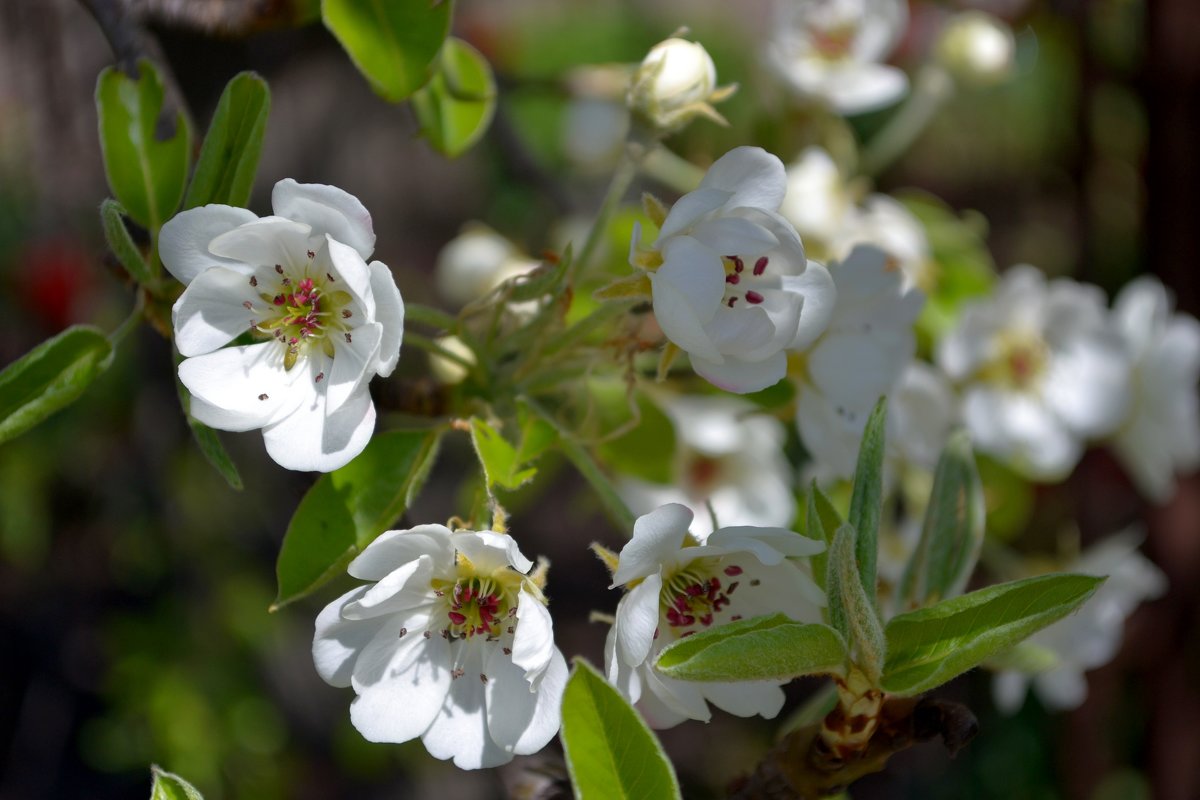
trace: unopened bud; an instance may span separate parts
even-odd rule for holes
[[[732,90],[716,88],[716,67],[703,45],[678,38],[670,38],[654,46],[647,55],[635,73],[628,97],[630,109],[662,132],[676,130],[696,116],[705,116],[720,121],[724,121],[710,104],[726,98]]]
[[[955,15],[949,19],[944,28],[937,46],[937,54],[940,61],[956,78],[964,83],[983,86],[1001,83],[1011,75],[1013,69],[1015,45],[1012,32],[1004,22],[980,11],[967,11]]]
[[[468,370],[462,363],[433,351],[430,355],[430,369],[434,376],[443,383],[451,385],[462,382],[468,374]],[[471,364],[475,364],[475,357],[473,352],[462,340],[455,336],[447,336],[435,340],[437,344],[444,350],[463,359]]]

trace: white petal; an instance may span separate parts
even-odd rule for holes
[[[661,730],[673,727],[690,718],[665,704],[654,692],[648,691],[640,694],[640,698],[636,702],[636,706],[650,728]]]
[[[963,420],[980,450],[992,452],[1010,460],[1013,466],[1035,478],[1045,480],[1057,480],[1069,472],[1077,462],[1083,447],[1062,422],[1043,405],[1024,395],[983,388],[970,388],[963,397]]]
[[[342,688],[351,686],[351,672],[360,653],[375,636],[386,620],[353,621],[342,619],[341,612],[343,607],[361,597],[369,587],[361,586],[346,593],[327,605],[317,617],[313,642],[313,658],[318,674],[329,684]]]
[[[703,683],[702,692],[707,700],[722,710],[740,717],[760,716],[766,719],[772,719],[777,716],[784,703],[785,697],[783,691],[776,682],[745,681],[736,683]]]
[[[648,577],[625,596],[619,603],[614,628],[616,639],[617,654],[625,664],[635,667],[646,661],[654,641],[659,619],[659,597],[662,586],[661,572]]]
[[[785,376],[787,366],[785,353],[780,351],[762,361],[752,362],[728,358],[720,363],[693,356],[691,360],[694,371],[713,384],[725,390],[740,394],[755,392],[772,386]]]
[[[553,649],[546,670],[535,690],[531,688],[519,669],[505,656],[500,648],[494,646],[486,664],[487,683],[486,692],[488,732],[493,741],[507,752],[514,754],[534,754],[550,741],[558,731],[561,721],[560,706],[568,675],[565,659],[557,649]]]
[[[257,216],[245,209],[216,204],[182,211],[162,226],[159,237],[159,253],[164,266],[180,282],[187,285],[197,276],[210,267],[221,266],[236,270],[245,270],[247,266],[240,262],[215,256],[209,250],[209,243],[217,237],[241,225],[258,220]]]
[[[1062,710],[1076,708],[1082,704],[1087,696],[1087,682],[1082,671],[1067,665],[1036,675],[1033,680],[1038,696],[1047,707]]]
[[[452,681],[441,710],[422,738],[429,753],[438,759],[452,759],[455,765],[463,769],[475,769],[500,765],[512,759],[512,755],[497,744],[488,732],[486,705],[486,684],[480,676],[485,674],[482,649],[485,645],[469,642],[460,642],[455,645],[466,649],[461,664],[464,674]]]
[[[407,741],[422,735],[440,712],[451,684],[448,643],[438,636],[424,642],[424,652],[403,671],[395,674],[388,674],[376,682],[356,688],[360,695],[351,703],[350,716],[355,728],[369,741],[398,743]]]
[[[752,553],[764,564],[778,564],[786,557],[799,557],[817,554],[825,550],[825,544],[784,528],[741,526],[727,526],[713,533],[707,540],[708,545],[723,547],[732,550],[745,550]]]
[[[648,576],[657,572],[665,561],[676,553],[682,545],[693,518],[693,512],[681,504],[668,504],[640,517],[635,521],[631,540],[625,545],[620,554],[618,566],[613,576],[612,589],[636,578]]]
[[[451,531],[443,525],[427,524],[406,530],[387,531],[374,540],[347,566],[347,572],[353,577],[365,580],[379,581],[399,567],[424,555],[430,555],[435,566],[453,565],[454,550],[450,542]]]
[[[690,236],[721,255],[738,255],[748,258],[753,258],[769,251],[779,245],[779,240],[767,229],[747,219],[730,216],[721,216],[701,223],[694,228]]]
[[[423,555],[417,559],[402,565],[376,583],[370,585],[368,589],[357,601],[347,604],[342,610],[342,616],[346,619],[367,619],[400,612],[431,603],[434,597],[431,582],[433,574],[433,564],[431,556]]]
[[[337,412],[352,396],[365,391],[365,385],[374,375],[370,368],[377,359],[383,332],[379,323],[365,323],[350,331],[351,339],[348,343],[344,337],[334,339],[334,354],[332,366],[325,378],[325,388],[327,413]]]
[[[327,269],[337,282],[333,285],[349,292],[361,305],[366,311],[368,319],[374,319],[377,310],[372,289],[372,271],[356,250],[326,235],[325,241],[326,245],[318,255],[318,261],[328,257]]]
[[[799,293],[804,299],[799,323],[792,341],[786,346],[791,350],[806,350],[827,329],[833,316],[837,301],[837,289],[832,277],[824,266],[814,261],[808,261],[807,266],[803,273],[797,276],[791,276],[783,278],[783,286],[786,290]]]
[[[524,678],[528,684],[542,675],[555,649],[553,638],[552,620],[547,607],[523,587],[519,593],[517,611],[517,624],[512,647],[511,662],[524,671]]]
[[[197,275],[174,304],[172,316],[176,345],[181,355],[188,357],[212,352],[248,330],[261,312],[267,309],[244,273],[216,266]],[[250,303],[252,308],[248,309],[242,303]]]
[[[646,665],[642,670],[642,676],[645,682],[644,701],[647,694],[652,694],[669,709],[687,718],[706,722],[711,719],[711,713],[708,707],[699,684],[665,678]]]
[[[1020,672],[1013,670],[1007,670],[997,673],[993,679],[992,687],[993,691],[993,700],[998,709],[1004,713],[1010,715],[1019,711],[1023,704],[1027,694],[1030,677]]]
[[[386,265],[378,261],[369,263],[371,288],[376,305],[375,319],[382,326],[383,330],[376,373],[382,377],[388,377],[394,370],[399,358],[404,326],[404,307],[402,298],[392,273]]]
[[[663,251],[664,262],[651,277],[657,282],[670,282],[683,297],[701,324],[708,322],[719,307],[725,290],[725,272],[720,254],[689,235],[672,238]]]
[[[1044,381],[1043,392],[1047,405],[1069,426],[1081,436],[1096,438],[1112,433],[1125,417],[1132,399],[1129,388],[1129,367],[1119,347],[1100,338],[1075,339],[1069,347],[1054,354]]]
[[[276,215],[309,224],[316,235],[327,234],[352,247],[365,259],[371,255],[376,240],[369,212],[357,198],[336,187],[322,184],[301,184],[289,178],[277,182],[272,193],[272,206]]]
[[[606,637],[604,651],[604,660],[607,680],[631,703],[637,703],[641,695],[641,688],[640,669],[630,667],[623,662],[617,653],[615,628],[611,627]]]
[[[744,306],[739,308],[721,308],[712,320],[705,327],[705,332],[718,351],[727,356],[740,357],[770,343],[775,335],[776,328],[766,309],[761,306]],[[782,293],[774,292],[775,296]]]
[[[523,573],[527,573],[533,567],[533,563],[521,553],[515,539],[509,535],[486,531],[473,532],[467,531],[459,531],[452,536],[453,545],[468,558],[479,572],[484,573],[496,571],[511,566]]]
[[[758,147],[743,146],[732,149],[712,165],[701,182],[700,189],[716,189],[733,194],[726,204],[728,208],[755,207],[774,211],[778,209],[786,193],[786,171],[783,164],[777,157]]]
[[[675,203],[661,227],[656,246],[661,246],[669,240],[692,225],[699,219],[724,205],[731,196],[731,192],[701,188],[683,196]]]
[[[817,463],[837,478],[850,478],[854,472],[859,448],[869,409],[848,409],[836,405],[811,383],[806,381],[799,384],[796,414],[796,421],[802,441]]]
[[[283,265],[291,269],[302,266],[307,260],[310,230],[309,226],[279,217],[265,217],[243,225],[217,237],[210,242],[209,249],[214,254],[252,266],[271,265]]]
[[[284,369],[282,347],[275,341],[258,344],[227,348],[185,359],[179,366],[179,379],[193,396],[192,415],[205,424],[224,430],[243,431],[263,427],[290,414],[302,398],[292,389],[303,367],[297,364],[290,373]]]
[[[849,115],[863,113],[885,107],[897,101],[906,93],[908,86],[907,75],[901,70],[886,65],[866,64],[856,64],[854,70],[839,70],[824,87],[824,95],[836,111]]]
[[[351,684],[356,692],[362,693],[372,686],[391,679],[409,670],[418,660],[425,660],[441,652],[447,641],[437,635],[440,631],[430,624],[430,606],[399,614],[387,615],[364,621],[360,624],[378,623],[375,635],[361,651],[351,673]],[[427,632],[431,633],[430,637],[424,636]]]
[[[651,275],[652,294],[655,317],[660,327],[669,340],[686,352],[715,361],[721,361],[723,357],[708,337],[704,329],[699,315],[676,285],[668,280],[658,279],[657,275]]]
[[[376,414],[370,395],[364,388],[334,413],[327,416],[324,391],[315,391],[309,396],[285,418],[264,428],[263,434],[268,454],[280,465],[291,470],[328,472],[345,465],[364,449],[374,429]]]

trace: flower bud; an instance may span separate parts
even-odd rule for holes
[[[434,352],[429,355],[429,364],[431,372],[441,382],[448,385],[460,383],[466,378],[469,369],[461,363],[438,353]],[[476,360],[474,352],[458,337],[450,335],[434,340],[442,349],[467,361],[474,364]]]
[[[694,117],[702,115],[720,121],[724,121],[710,104],[729,96],[731,89],[717,89],[715,65],[703,45],[678,38],[670,38],[653,47],[635,73],[627,100],[633,112],[661,131],[667,132],[679,129]]]
[[[978,86],[994,85],[1002,82],[1010,76],[1013,70],[1015,45],[1011,30],[1005,23],[985,13],[978,11],[967,11],[955,15],[946,23],[937,46],[938,59],[961,82]]]

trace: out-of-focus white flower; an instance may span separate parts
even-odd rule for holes
[[[700,543],[688,534],[694,514],[682,505],[668,504],[636,520],[632,538],[622,551],[613,575],[613,587],[625,586],[628,590],[619,602],[615,621],[606,640],[605,657],[608,678],[630,701],[636,703],[651,726],[664,729],[687,719],[710,720],[709,703],[739,716],[775,717],[785,701],[779,682],[701,683],[670,679],[656,672],[652,665],[663,648],[682,637],[730,621],[781,612],[798,621],[819,622],[825,599],[804,565],[787,559],[822,552],[824,544],[781,528],[730,527],[717,530]]]
[[[536,753],[556,734],[560,723],[560,704],[567,676],[565,660],[554,644],[551,619],[537,579],[525,575],[533,566],[509,536],[492,532],[452,531],[440,525],[424,525],[408,530],[386,532],[368,546],[347,568],[351,576],[371,582],[348,592],[328,605],[317,618],[312,654],[320,676],[334,687],[353,687],[357,696],[350,706],[351,723],[370,741],[400,743],[420,737],[430,754],[465,769],[497,766],[518,755]]]
[[[914,359],[906,365],[889,394],[886,445],[887,460],[928,470],[934,469],[952,429],[958,421],[958,400],[945,375],[927,363]]]
[[[786,374],[785,348],[803,346],[823,331],[832,308],[832,282],[825,267],[807,261],[797,230],[776,212],[786,190],[783,163],[760,148],[738,147],[721,157],[709,170],[698,189],[682,197],[666,216],[654,247],[663,261],[650,276],[656,320],[669,340],[689,354],[694,371],[717,386],[740,394],[772,386]]]
[[[800,96],[823,101],[841,114],[856,114],[884,107],[898,100],[907,90],[908,82],[904,71],[881,63],[888,57],[904,33],[908,22],[907,0],[783,0],[777,3],[773,39],[767,51],[767,62]]]
[[[376,243],[369,214],[357,199],[336,187],[283,180],[276,184],[271,198],[276,216],[260,218],[244,209],[215,204],[184,211],[162,226],[160,251],[165,267],[187,287],[172,309],[176,346],[185,359],[179,366],[179,378],[192,395],[190,413],[203,423],[222,430],[243,431],[262,428],[267,451],[276,462],[288,469],[330,471],[347,463],[366,446],[375,425],[375,411],[367,386],[372,376],[389,376],[397,364],[403,330],[404,306],[390,270],[380,261],[366,262]],[[247,331],[262,342],[234,347],[224,346]]]
[[[461,363],[436,352],[431,352],[429,356],[430,369],[434,376],[443,383],[451,385],[462,382],[468,374],[468,368]],[[450,335],[436,339],[436,344],[449,353],[460,357],[471,364],[475,364],[475,354],[459,337]]]
[[[1011,75],[1014,65],[1015,43],[1011,29],[1002,21],[982,11],[970,10],[953,15],[946,23],[936,47],[939,60],[957,78],[965,83],[977,85],[989,85],[1002,82]]]
[[[962,416],[977,449],[1000,457],[1032,479],[1060,479],[1079,461],[1084,440],[1111,434],[1126,414],[1130,402],[1128,360],[1107,319],[1101,291],[1063,278],[1048,282],[1034,267],[1020,266],[1006,272],[992,297],[965,307],[956,328],[939,343],[938,362],[945,372],[962,387]]]
[[[681,503],[696,514],[691,529],[702,536],[712,532],[712,521],[705,502],[710,503],[720,525],[787,526],[795,516],[792,470],[783,453],[785,430],[778,420],[756,411],[754,404],[728,396],[689,396],[666,399],[661,406],[673,421],[677,442],[675,479],[669,487],[627,477],[618,484],[618,492],[636,514],[646,513],[667,503]]]
[[[506,281],[531,272],[539,266],[539,262],[524,255],[509,240],[482,224],[468,224],[459,235],[444,246],[438,256],[435,278],[439,292],[450,302],[461,306],[483,297]]]
[[[1193,470],[1200,466],[1200,399],[1197,395],[1197,382],[1200,377],[1200,323],[1190,315],[1172,313],[1173,302],[1164,286],[1153,277],[1140,277],[1126,286],[1114,300],[1113,319],[1132,364],[1131,386],[1132,402],[1129,413],[1113,438],[1114,449],[1143,493],[1156,502],[1166,502],[1175,491],[1175,473]]]
[[[653,47],[637,69],[628,92],[627,103],[633,112],[649,122],[652,126],[666,132],[676,130],[697,116],[706,116],[717,121],[724,121],[711,105],[731,94],[731,89],[717,89],[716,68],[709,54],[701,44],[678,38],[669,38]]]
[[[868,196],[847,218],[846,224],[834,239],[832,247],[834,253],[843,259],[856,245],[867,244],[880,248],[898,263],[905,279],[905,288],[917,287],[928,293],[934,288],[935,274],[930,246],[924,228],[918,219],[901,203],[888,195],[876,193]]]
[[[829,270],[836,288],[836,303],[828,329],[811,344],[794,355],[792,371],[797,380],[797,424],[803,441],[822,473],[843,478],[853,475],[862,434],[871,411],[881,396],[888,395],[915,352],[914,323],[925,299],[916,289],[903,290],[904,280],[897,263],[875,247],[858,246],[841,263],[831,263]]]
[[[626,107],[612,100],[601,98],[584,97],[572,100],[567,106],[563,125],[562,145],[565,155],[579,169],[588,173],[597,173],[611,171],[619,161],[630,125],[629,112]]]
[[[1079,610],[1026,639],[1028,645],[1039,648],[1055,665],[1033,675],[1010,669],[999,672],[994,678],[993,691],[996,705],[1011,714],[1021,708],[1031,682],[1045,706],[1055,709],[1067,709],[1079,706],[1088,696],[1085,672],[1111,662],[1120,649],[1125,621],[1142,602],[1162,596],[1167,587],[1165,574],[1137,550],[1142,536],[1126,532],[1110,538],[1092,548],[1074,563],[1065,567],[1065,571],[1109,578]]]

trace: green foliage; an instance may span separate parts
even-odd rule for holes
[[[111,66],[100,72],[95,93],[99,122],[99,134],[106,174],[113,193],[132,219],[155,234],[164,222],[174,214],[182,199],[190,163],[191,133],[184,115],[165,106],[163,84],[151,61],[138,60],[138,75],[135,79]]]
[[[375,92],[388,101],[397,102],[406,99],[431,78],[434,61],[448,35],[453,7],[452,0],[433,2],[429,0],[323,0],[321,11],[323,23],[338,40],[360,72],[365,76]]]
[[[75,325],[43,342],[0,372],[0,443],[16,437],[79,398],[96,377],[109,367],[113,351],[110,341],[102,331],[91,326]]]
[[[811,563],[815,581],[821,586],[826,586],[827,562],[834,535],[843,524],[839,514],[831,502],[814,480],[811,485],[807,500],[806,517],[806,530],[809,537],[825,542],[826,550],[811,557]]]
[[[206,460],[225,480],[232,489],[240,491],[244,485],[236,465],[225,449],[216,431],[195,419],[190,413],[190,402],[191,396],[186,387],[176,377],[176,386],[181,406],[194,439]],[[181,360],[177,352],[176,359]]]
[[[411,101],[423,135],[436,150],[449,157],[456,157],[477,143],[486,131],[494,114],[497,100],[496,84],[490,65],[480,52],[459,38],[448,37],[443,45],[436,72],[426,85],[413,94]]]
[[[844,637],[851,650],[851,659],[874,684],[878,685],[882,674],[887,647],[883,628],[874,604],[860,581],[860,565],[855,562],[856,536],[854,528],[847,524],[837,530],[830,550],[826,573],[826,590],[831,621],[835,630]]]
[[[152,287],[156,284],[156,280],[138,247],[133,240],[124,222],[125,210],[118,201],[108,198],[101,203],[100,210],[102,226],[108,246],[121,264],[135,281],[144,286]]]
[[[189,783],[177,775],[167,772],[156,766],[151,767],[153,783],[150,800],[203,800],[202,794]]]
[[[470,419],[472,442],[484,472],[489,494],[497,486],[504,489],[515,490],[532,479],[537,471],[535,467],[526,467],[518,455],[518,449],[506,439],[487,422],[478,418]],[[544,435],[540,430],[536,435],[540,439]]]
[[[248,204],[262,148],[270,106],[270,91],[265,81],[253,72],[241,72],[228,82],[222,94],[202,146],[195,170],[184,201],[184,208],[190,208],[213,203],[243,207]]]
[[[1053,574],[993,586],[892,618],[886,628],[888,655],[883,678],[883,689],[897,695],[916,695],[938,686],[971,669],[993,656],[1008,650],[1029,636],[1077,609],[1088,599],[1105,579],[1078,574]]]
[[[900,597],[909,607],[918,607],[960,594],[965,587],[976,564],[985,533],[985,514],[983,490],[968,437],[964,431],[951,436],[938,462],[920,539],[907,565],[901,582]]]
[[[644,798],[680,798],[681,794],[674,771],[659,742],[639,715],[616,690],[584,659],[577,659],[564,693],[561,736],[567,764],[577,800],[640,800]]]
[[[657,669],[669,677],[695,681],[718,681],[787,680],[806,675],[843,674],[847,658],[846,646],[841,636],[829,626],[817,623],[802,623],[790,619],[782,613],[725,624],[679,640],[663,650],[657,661]]]
[[[271,610],[282,607],[310,593],[344,570],[348,563],[402,514],[420,490],[436,456],[442,430],[427,431],[394,431],[375,435],[363,452],[346,466],[320,477],[303,497],[289,524],[277,563],[278,593]]]
[[[598,449],[599,458],[616,472],[657,484],[672,484],[676,481],[675,470],[677,440],[673,422],[644,392],[635,389],[631,398],[627,384],[618,380],[593,380],[588,383],[602,439]]]
[[[881,396],[866,424],[858,456],[848,517],[847,521],[853,528],[856,535],[856,557],[862,585],[869,603],[874,604],[876,596],[876,564],[878,552],[878,532],[880,515],[883,502],[883,465],[885,442],[886,412],[886,398]]]

